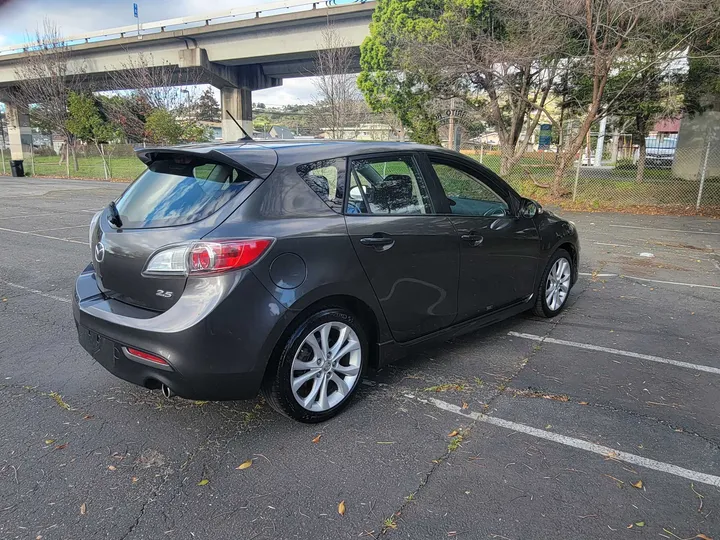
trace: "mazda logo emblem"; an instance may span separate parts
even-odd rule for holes
[[[103,262],[105,254],[105,249],[104,245],[100,242],[98,242],[95,247],[94,252],[95,260],[99,263]]]

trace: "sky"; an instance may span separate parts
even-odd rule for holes
[[[34,34],[37,27],[42,25],[44,16],[58,24],[63,35],[67,36],[97,30],[135,24],[136,20],[133,15],[133,0],[0,0],[0,47],[33,40],[27,36]],[[246,6],[254,6],[276,1],[271,0],[181,0],[137,0],[141,22],[148,22],[186,16],[216,12]],[[307,103],[313,100],[315,90],[311,77],[310,78],[285,79],[282,87],[253,92],[253,101],[273,105]]]

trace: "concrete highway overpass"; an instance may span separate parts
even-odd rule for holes
[[[281,85],[284,78],[307,76],[311,74],[318,49],[322,46],[322,32],[330,22],[354,52],[359,70],[359,46],[368,33],[375,2],[328,5],[325,1],[288,0],[220,13],[142,24],[139,33],[136,27],[121,27],[65,38],[71,51],[70,72],[84,71],[88,87],[95,91],[120,89],[111,74],[142,65],[159,69],[171,67],[178,75],[176,83],[210,84],[220,89],[224,140],[236,140],[243,135],[225,111],[240,121],[249,133],[252,129],[252,91]],[[6,103],[12,159],[22,159],[20,128],[28,106],[10,102],[9,96],[18,82],[18,68],[31,52],[31,44],[0,47],[0,100]]]

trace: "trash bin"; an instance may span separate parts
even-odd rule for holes
[[[13,177],[24,177],[25,175],[24,171],[23,160],[11,160],[10,163],[11,173]]]

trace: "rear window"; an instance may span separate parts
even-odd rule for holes
[[[117,206],[124,228],[149,228],[189,224],[205,218],[217,211],[247,186],[253,177],[244,172],[225,164],[180,155],[172,158],[154,161],[149,167],[128,189],[117,202]]]

